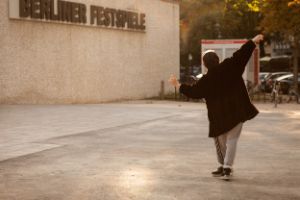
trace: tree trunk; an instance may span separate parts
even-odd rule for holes
[[[295,91],[298,93],[298,66],[299,62],[298,64],[299,49],[299,45],[298,40],[295,39],[295,42],[293,52],[293,65],[294,79],[294,83],[293,83]]]

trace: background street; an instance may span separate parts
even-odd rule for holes
[[[0,105],[0,200],[147,200],[215,200],[222,199],[227,200],[250,199],[275,200],[300,199],[300,106],[295,104],[280,104],[276,109],[270,104],[256,104],[261,113],[253,120],[245,123],[239,143],[234,171],[234,179],[230,182],[226,182],[217,178],[211,177],[210,172],[218,167],[213,140],[207,137],[208,133],[208,125],[206,108],[205,104],[197,103],[157,101],[137,101],[94,105],[20,105],[16,106]]]

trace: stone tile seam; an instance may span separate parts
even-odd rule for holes
[[[22,158],[26,159],[26,158],[31,156],[37,154],[48,151],[55,149],[61,148],[69,145],[63,145],[53,144],[51,145],[56,145],[56,147],[51,147],[38,151],[26,154],[13,157],[1,160],[0,161],[0,165],[4,163],[8,162]],[[37,144],[50,144],[48,143],[44,143],[32,142],[32,144],[36,143]],[[1,171],[1,167],[0,169]]]
[[[100,129],[83,132],[77,133],[61,136],[55,137],[40,141],[36,141],[36,143],[47,144],[58,144],[54,142],[55,140],[64,139],[70,137],[77,137],[89,135],[94,134],[98,134],[102,132],[104,136],[106,131],[110,131],[117,130],[123,128],[127,128],[135,126],[140,126],[140,125],[149,123],[157,121],[164,119],[168,119],[179,116],[181,114],[176,114],[172,115],[168,115],[163,117],[151,119],[143,121],[135,122],[126,124],[118,125],[119,126],[108,127]]]
[[[59,148],[65,147],[71,145],[69,144],[61,144],[53,142],[53,141],[70,137],[85,135],[85,136],[88,134],[97,134],[100,132],[110,131],[111,130],[123,128],[127,128],[133,126],[138,126],[143,124],[152,122],[164,119],[167,119],[175,117],[180,115],[181,114],[176,114],[174,115],[170,115],[158,118],[137,122],[121,125],[118,126],[105,128],[96,130],[78,133],[77,133],[70,135],[62,136],[51,138],[44,140],[32,142],[29,143],[32,144],[51,145],[56,145],[56,147],[47,148],[42,150],[18,156],[2,160],[0,160],[0,164],[13,160],[15,160],[23,157],[23,158],[44,152]]]

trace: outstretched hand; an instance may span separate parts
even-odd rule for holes
[[[262,41],[263,41],[264,37],[262,34],[259,34],[255,36],[252,40],[253,42],[257,44]]]
[[[177,79],[175,75],[172,74],[169,79],[168,82],[175,87],[178,88],[180,87],[180,84]]]

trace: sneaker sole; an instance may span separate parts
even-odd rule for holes
[[[232,176],[222,176],[221,179],[225,181],[230,181],[232,178]]]
[[[213,177],[222,177],[224,175],[220,174],[212,174]]]

